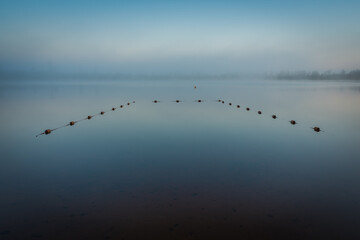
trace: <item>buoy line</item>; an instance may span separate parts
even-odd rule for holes
[[[64,127],[70,126],[74,126],[77,123],[86,120],[90,120],[95,117],[101,115],[103,115],[108,112],[112,112],[119,108],[124,108],[125,105],[129,107],[132,103],[128,102],[124,105],[119,105],[119,107],[114,107],[110,109],[105,111],[100,111],[102,112],[93,115],[89,115],[86,117],[82,119],[75,121],[70,121],[69,123],[59,127],[51,129],[47,129],[43,131],[43,132],[36,135],[36,137],[43,135],[48,135],[53,132]],[[313,126],[315,127],[309,127],[315,132],[324,132],[317,126]],[[203,103],[207,101],[202,99],[196,99],[198,100],[194,100],[194,102],[199,103]],[[298,122],[294,120],[289,120],[291,121],[287,121],[292,125],[296,125],[299,123]],[[180,103],[184,102],[184,101],[177,99],[169,102]],[[219,99],[215,101],[218,102],[222,104],[226,104],[224,100]],[[271,118],[274,119],[278,119],[278,116],[272,113]],[[153,99],[152,103],[159,103],[164,101],[154,100]],[[257,111],[258,115],[262,115],[264,113],[263,112],[259,110]],[[241,105],[237,104],[235,108],[241,109]],[[244,109],[249,112],[251,110],[249,106]],[[227,104],[231,107],[233,104],[230,102]],[[133,104],[136,101],[132,101]]]

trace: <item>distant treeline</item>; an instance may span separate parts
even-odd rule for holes
[[[335,72],[328,71],[322,72],[321,73],[317,71],[308,72],[304,71],[290,72],[284,72],[284,71],[279,73],[275,76],[272,76],[278,79],[286,79],[288,80],[295,79],[322,80],[360,80],[360,69],[357,70],[347,71],[344,70],[340,72],[335,73]]]

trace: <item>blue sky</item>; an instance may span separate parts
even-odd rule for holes
[[[0,1],[0,70],[23,70],[46,71],[144,73],[234,73],[257,72],[275,72],[283,70],[332,70],[360,68],[360,16],[358,12],[360,1],[279,1],[148,1],[65,1],[25,1]]]

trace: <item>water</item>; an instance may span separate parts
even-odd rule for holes
[[[0,152],[0,239],[241,239],[358,239],[360,222],[360,161],[360,82],[240,80],[132,80],[114,81],[40,81],[2,82],[0,88]],[[36,134],[120,105],[126,106],[75,124],[36,138]],[[318,133],[312,130],[315,125],[324,130]],[[288,121],[293,119],[299,123],[293,126]],[[225,104],[217,103],[217,99],[225,100]],[[271,114],[276,114],[279,119],[272,119]],[[198,98],[206,101],[201,103],[195,102]],[[175,103],[176,98],[183,102]],[[259,109],[263,115],[256,114]]]

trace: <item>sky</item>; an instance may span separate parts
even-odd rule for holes
[[[325,0],[282,1],[278,0],[238,1],[223,0],[219,1],[170,1],[124,1],[104,0],[100,1],[40,0],[0,0],[0,71],[15,71],[20,70],[31,71],[144,74],[198,74],[259,73],[285,71],[323,71],[330,70],[335,71],[356,69],[360,67],[360,1],[345,0],[341,1]]]

